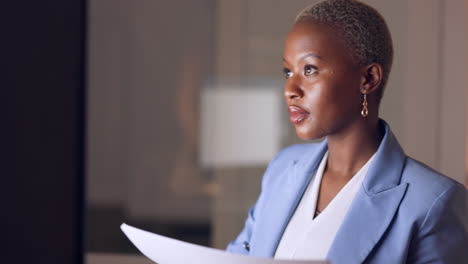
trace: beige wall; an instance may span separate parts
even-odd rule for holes
[[[87,184],[89,205],[96,207],[111,207],[124,209],[128,217],[147,221],[196,222],[208,223],[211,199],[199,188],[205,182],[197,162],[197,128],[199,91],[212,77],[215,2],[211,0],[187,1],[182,0],[166,1],[141,0],[137,1],[121,0],[90,1],[89,9],[88,110]]]
[[[406,73],[406,85],[404,95],[405,104],[404,121],[405,126],[404,141],[404,146],[409,154],[436,169],[462,183],[465,179],[464,174],[466,151],[464,147],[466,139],[465,123],[467,118],[466,111],[466,92],[467,81],[465,72],[468,66],[466,58],[467,32],[463,25],[467,25],[466,12],[466,1],[408,1],[409,18],[407,47],[408,61],[408,69]]]
[[[468,123],[467,107],[468,65],[468,30],[466,26],[468,23],[468,0],[450,0],[441,2],[443,25],[441,35],[441,62],[440,66],[441,78],[439,90],[440,102],[441,106],[439,143],[440,145],[438,169],[462,183],[466,183],[464,175],[466,163],[465,162],[468,153],[464,143],[468,140],[468,130],[466,130],[466,123]]]

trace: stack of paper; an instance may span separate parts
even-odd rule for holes
[[[135,246],[147,257],[159,264],[243,264],[325,264],[328,262],[318,261],[279,260],[274,259],[260,258],[233,254],[225,251],[201,246],[158,235],[125,224],[121,224],[121,229]]]

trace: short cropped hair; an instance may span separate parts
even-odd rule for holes
[[[382,81],[377,93],[379,103],[380,101],[390,73],[393,60],[393,48],[391,35],[384,19],[377,10],[364,3],[354,0],[325,0],[307,7],[300,12],[296,18],[295,23],[312,21],[332,26],[343,39],[353,58],[358,65],[368,65],[372,63],[377,63],[381,65],[383,69]]]

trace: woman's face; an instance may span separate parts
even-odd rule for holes
[[[284,93],[290,116],[290,121],[294,124],[298,137],[305,140],[315,139],[341,132],[354,121],[359,118],[362,105],[362,95],[360,91],[361,81],[360,67],[355,64],[344,44],[330,26],[309,22],[303,22],[293,26],[286,39],[283,60],[284,72],[287,78]]]

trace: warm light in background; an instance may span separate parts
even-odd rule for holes
[[[201,150],[201,166],[219,168],[226,167],[235,168],[241,166],[265,166],[280,150],[281,133],[282,129],[280,117],[283,107],[281,95],[278,90],[267,87],[247,87],[243,88],[203,89],[201,99]]]

